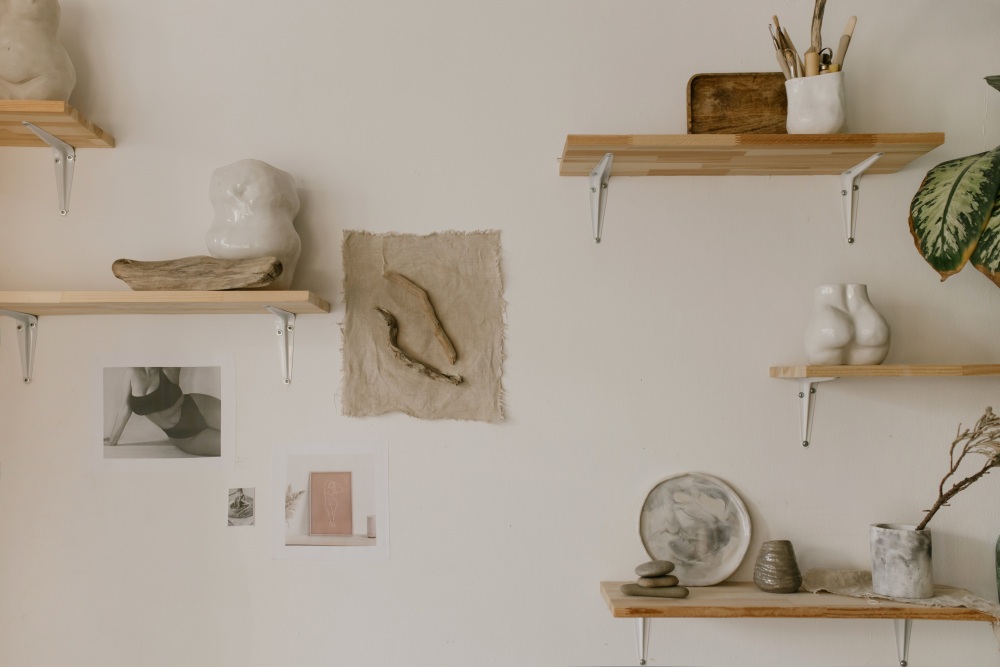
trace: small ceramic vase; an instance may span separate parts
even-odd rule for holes
[[[996,581],[998,594],[998,598],[1000,598],[1000,538],[999,536],[995,546],[995,555],[996,577]]]
[[[831,134],[840,132],[846,123],[846,95],[843,71],[816,76],[792,78],[785,82],[787,101],[786,129],[789,134]]]
[[[268,288],[276,290],[286,290],[290,288],[301,250],[301,241],[293,225],[293,220],[299,209],[300,204],[293,177],[288,173],[259,160],[245,159],[217,169],[212,174],[210,185],[210,198],[215,210],[214,220],[206,235],[206,243],[210,256],[222,259],[244,259],[274,256],[282,263],[282,273]]]
[[[759,589],[765,592],[786,594],[798,591],[802,583],[802,579],[791,542],[786,540],[765,541],[758,554],[753,575],[754,582]]]
[[[891,524],[872,524],[870,534],[871,541],[872,575],[873,590],[876,594],[892,598],[919,599],[933,597],[934,589],[931,554],[932,550],[931,530],[927,529],[917,531],[913,525]]]
[[[887,322],[876,310],[869,299],[867,286],[862,284],[830,284],[817,287],[814,293],[813,307],[804,333],[804,343],[807,359],[811,365],[876,365],[882,363],[888,354],[890,341],[890,331]]]

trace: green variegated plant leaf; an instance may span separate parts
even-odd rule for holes
[[[1000,148],[987,152],[947,161],[936,166],[928,172],[911,203],[909,223],[916,247],[925,260],[945,279],[962,268],[974,251],[991,212],[1000,186]]]
[[[990,216],[974,252],[971,258],[973,265],[981,272],[993,281],[996,285],[1000,286],[1000,198],[994,202]]]
[[[1000,91],[1000,75],[989,76],[985,77],[985,79],[990,86]]]

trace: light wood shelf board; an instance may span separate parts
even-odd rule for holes
[[[330,304],[310,291],[233,290],[229,291],[14,291],[0,292],[0,308],[37,316],[50,315],[149,314],[269,314],[265,307],[272,306],[295,314],[330,313]]]
[[[615,154],[612,176],[724,175],[793,175],[840,174],[880,151],[885,154],[867,170],[866,174],[893,173],[944,143],[944,133],[919,133],[883,134],[783,135],[756,134],[732,135],[700,134],[664,135],[567,135],[560,163],[560,176],[587,176],[605,154],[611,152]]]
[[[688,598],[672,599],[626,596],[619,589],[624,582],[600,582],[601,592],[614,618],[828,618],[851,619],[900,619],[978,621],[993,621],[994,617],[984,612],[967,608],[933,607],[882,600],[870,601],[866,599],[823,593],[800,592],[791,594],[762,593],[752,582],[729,582],[707,587],[691,587]],[[944,586],[937,586],[943,593],[960,590]]]
[[[816,365],[778,366],[770,367],[770,376],[774,378],[801,379],[815,377],[960,377],[1000,375],[1000,364],[975,364],[971,365]]]
[[[21,121],[28,121],[64,141],[75,148],[110,148],[115,146],[114,137],[88,120],[77,110],[64,101],[12,100],[0,100],[0,146],[27,147],[47,147],[49,146],[29,129],[23,125]]]

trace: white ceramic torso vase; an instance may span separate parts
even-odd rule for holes
[[[830,284],[816,287],[813,306],[805,331],[804,342],[808,362],[814,365],[870,365],[883,363],[888,353],[890,340],[890,332],[887,322],[876,310],[870,301],[866,284]]]
[[[213,171],[210,186],[210,196],[215,212],[213,223],[206,235],[206,245],[211,256],[222,259],[241,259],[276,256],[282,264],[282,273],[268,288],[280,290],[289,289],[301,251],[301,241],[293,225],[293,220],[299,209],[299,201],[294,181],[290,174],[259,160],[245,159]]]
[[[58,0],[0,0],[0,99],[11,100],[68,100],[76,82],[76,73],[69,56],[57,37],[61,11]]]

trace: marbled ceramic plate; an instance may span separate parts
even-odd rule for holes
[[[674,572],[683,586],[709,586],[724,581],[738,568],[748,549],[751,536],[751,525],[748,512],[742,500],[728,485],[714,477],[697,472],[673,476],[656,485],[648,494],[641,511],[639,530],[644,547],[652,559],[673,561],[676,566]]]

